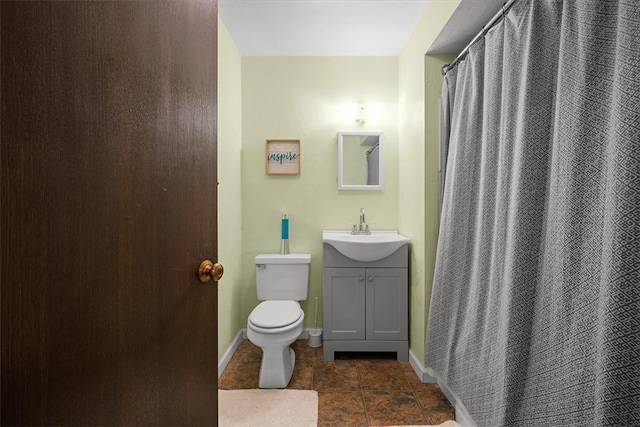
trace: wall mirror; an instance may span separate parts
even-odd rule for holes
[[[340,131],[338,135],[338,190],[381,190],[383,186],[384,176],[383,141],[383,132],[352,131]]]

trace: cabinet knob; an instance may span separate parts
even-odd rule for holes
[[[371,276],[369,276],[367,280],[369,281],[367,282],[373,282],[373,277]]]
[[[360,282],[364,281],[364,277],[362,276],[358,276],[358,281]]]

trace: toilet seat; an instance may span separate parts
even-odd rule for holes
[[[303,315],[300,305],[297,301],[288,301],[276,300],[274,301],[266,301],[262,302],[256,307],[253,310],[249,316],[249,322],[258,329],[268,330],[285,328],[298,322]]]

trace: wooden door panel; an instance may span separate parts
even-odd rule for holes
[[[217,410],[217,298],[214,285],[197,282],[195,272],[202,258],[216,259],[216,56],[217,2],[78,2],[4,2],[0,3],[2,58],[2,184],[1,207],[2,231],[2,425],[40,424],[47,425],[213,425]]]

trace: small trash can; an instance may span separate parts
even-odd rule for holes
[[[320,329],[313,329],[308,332],[310,333],[309,334],[308,345],[312,347],[320,347],[322,344],[322,330]]]

